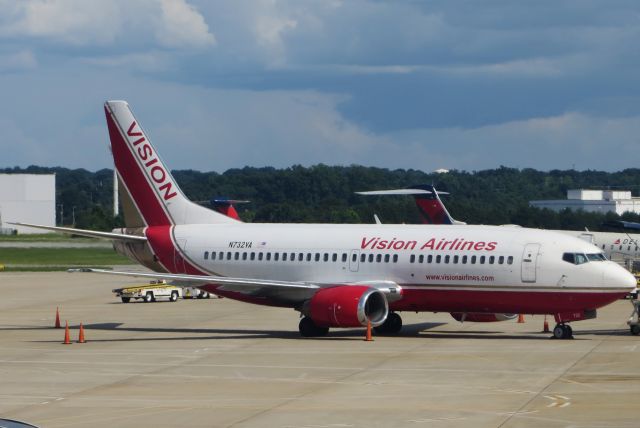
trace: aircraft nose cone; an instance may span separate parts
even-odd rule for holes
[[[627,288],[631,290],[635,290],[637,286],[637,282],[635,277],[629,272],[617,264],[612,267],[614,267],[605,278],[606,283],[605,286],[616,287],[620,287]]]

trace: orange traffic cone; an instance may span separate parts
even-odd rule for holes
[[[59,309],[57,306],[56,311],[55,328],[61,328],[60,318],[59,315]]]
[[[70,344],[71,344],[69,333],[69,329],[68,322],[66,322],[65,331],[65,336],[63,344],[67,345]]]
[[[367,325],[365,341],[373,341],[372,336],[372,332],[371,323],[372,322],[368,321]]]
[[[543,329],[543,333],[549,333],[550,331],[549,326],[546,315],[545,314]]]
[[[85,343],[84,330],[83,325],[84,324],[80,323],[79,334],[78,343]]]
[[[517,323],[523,323],[525,322],[524,317],[524,315],[523,314],[520,314],[518,315],[518,319]]]

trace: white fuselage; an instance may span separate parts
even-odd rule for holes
[[[427,302],[419,302],[421,296],[411,296],[411,291],[470,291],[516,293],[529,292],[541,294],[578,293],[582,296],[623,295],[633,287],[632,277],[618,265],[609,261],[592,261],[576,265],[562,259],[564,254],[601,254],[600,250],[584,240],[545,230],[490,226],[357,225],[274,224],[175,225],[172,240],[184,259],[176,256],[174,264],[165,258],[165,269],[175,273],[187,272],[234,277],[246,277],[288,281],[303,281],[331,285],[376,281],[392,281],[402,286],[405,296],[400,302],[410,296],[412,308],[423,310],[440,310],[441,301],[435,309]],[[492,310],[494,305],[478,307],[468,301],[461,310]],[[505,301],[495,305],[503,310],[516,306]],[[434,305],[439,296],[430,296]],[[596,298],[593,308],[601,306]],[[541,308],[530,312],[548,312]]]

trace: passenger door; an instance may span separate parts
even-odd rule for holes
[[[535,243],[531,243],[525,245],[522,258],[521,277],[522,282],[532,283],[536,282],[537,259],[540,247],[540,244]]]

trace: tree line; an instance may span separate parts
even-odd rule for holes
[[[566,210],[558,213],[548,210],[529,207],[529,201],[539,199],[566,199],[566,190],[582,188],[631,190],[635,196],[640,190],[640,169],[628,169],[616,172],[562,170],[542,171],[502,167],[495,169],[470,172],[454,170],[443,174],[431,173],[410,169],[390,169],[359,166],[329,166],[320,164],[311,167],[295,166],[279,169],[269,167],[230,169],[223,173],[179,170],[171,172],[181,188],[190,199],[206,205],[214,198],[225,197],[251,201],[236,207],[242,219],[248,222],[347,223],[372,223],[375,213],[385,223],[420,223],[412,198],[400,196],[358,196],[355,191],[401,188],[419,184],[434,184],[438,190],[449,192],[443,199],[452,217],[473,224],[516,224],[529,227],[576,230],[602,230],[602,223],[614,220],[640,221],[640,215],[628,213],[618,216],[612,213],[606,215]],[[93,172],[82,169],[32,167],[0,169],[0,173],[56,173],[57,224],[71,225],[75,219],[75,227],[105,230],[123,226],[122,216],[113,218],[113,171],[108,168]]]

